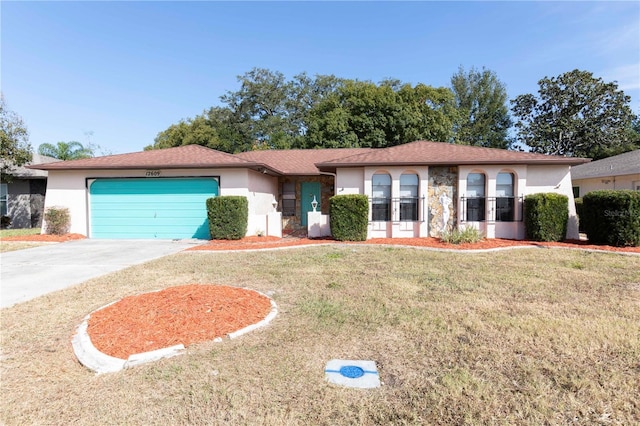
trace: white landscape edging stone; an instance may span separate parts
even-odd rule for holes
[[[167,358],[182,354],[185,349],[184,345],[180,344],[169,347],[151,351],[130,355],[127,360],[108,355],[98,350],[92,343],[87,331],[89,315],[87,316],[78,328],[76,335],[72,338],[72,344],[76,357],[81,364],[99,374],[115,372],[142,364],[159,360],[163,358]]]
[[[182,344],[172,346],[142,353],[130,355],[122,368],[128,368],[136,366],[142,364],[150,362],[157,361],[161,359],[181,355],[184,351],[186,347]]]
[[[126,362],[126,360],[107,355],[99,351],[92,343],[87,332],[88,322],[89,316],[87,316],[78,328],[72,340],[72,344],[76,357],[81,364],[99,374],[119,371],[123,369]]]
[[[271,304],[271,310],[269,314],[262,320],[257,323],[247,326],[241,329],[231,333],[227,335],[230,339],[233,339],[261,327],[265,326],[274,319],[277,315],[278,311],[277,306],[273,300],[268,296],[260,292],[253,290],[244,288],[247,290],[253,291],[269,299]]]
[[[186,350],[183,344],[176,345],[151,351],[130,355],[127,360],[108,355],[98,350],[93,344],[88,334],[88,321],[91,315],[87,315],[79,326],[76,333],[72,339],[72,346],[79,363],[99,374],[116,372],[143,364],[183,354]],[[266,325],[274,319],[277,314],[277,307],[274,301],[268,296],[260,292],[250,289],[245,288],[245,290],[253,291],[269,299],[271,304],[271,310],[265,318],[257,323],[250,325],[227,335],[230,339],[235,338]],[[116,303],[116,301],[97,309],[95,312]],[[218,337],[212,340],[215,342],[222,342],[222,338]]]

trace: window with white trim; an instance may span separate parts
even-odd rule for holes
[[[507,172],[501,172],[497,174],[496,185],[496,206],[495,221],[506,221],[510,222],[515,220],[515,216],[514,179],[514,174]]]
[[[485,190],[486,182],[486,176],[482,173],[470,173],[467,177],[466,202],[466,221],[485,221],[486,201],[486,194]]]
[[[391,221],[391,177],[387,174],[374,174],[372,177],[372,221]]]
[[[573,186],[572,188],[574,199],[580,197],[580,187],[578,186]]]
[[[402,174],[400,177],[400,221],[418,221],[418,192],[419,180],[417,174]]]

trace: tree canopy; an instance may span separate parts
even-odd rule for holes
[[[21,117],[7,108],[4,97],[0,94],[0,162],[1,166],[0,171],[0,180],[6,182],[11,180],[16,167],[22,166],[32,160],[32,150],[29,142],[28,131]]]
[[[520,95],[511,101],[513,114],[518,119],[515,125],[518,135],[518,140],[530,147],[532,151],[549,154],[583,157],[598,159],[624,152],[634,148],[632,125],[634,117],[630,107],[630,97],[619,90],[616,82],[607,83],[586,71],[574,70],[555,77],[546,77],[539,81],[538,97],[532,94]]]
[[[45,143],[41,144],[38,149],[39,154],[63,160],[73,160],[77,159],[90,158],[94,156],[93,148],[83,146],[80,142],[74,141],[67,142],[61,141],[55,144]]]
[[[451,88],[454,94],[456,107],[460,115],[460,119],[455,127],[455,142],[460,144],[505,149],[510,148],[512,142],[508,135],[508,131],[512,124],[509,114],[507,90],[504,85],[498,78],[495,72],[483,68],[481,71],[473,68],[466,72],[461,66],[457,73],[451,77]]]
[[[387,147],[422,139],[486,147],[512,149],[516,141],[509,134],[513,124],[508,108],[506,87],[492,70],[461,67],[451,78],[451,87],[434,87],[421,83],[413,85],[392,78],[378,83],[340,78],[333,75],[317,75],[313,77],[303,73],[288,79],[281,73],[258,67],[238,77],[239,90],[226,92],[220,99],[221,105],[212,107],[195,117],[181,120],[158,134],[153,143],[144,149],[154,149],[196,144],[231,153],[262,149],[365,147]],[[601,158],[640,147],[640,136],[629,106],[629,98],[613,83],[606,83],[585,71],[574,70],[557,77],[540,79],[538,95],[524,94],[511,101],[518,143],[535,152]]]
[[[456,114],[451,92],[445,88],[435,88],[420,84],[413,87],[409,84],[402,84],[395,82],[383,82],[379,85],[369,82],[355,81],[351,80],[339,85],[334,92],[320,100],[309,112],[308,132],[304,140],[305,148],[340,147],[371,147],[378,148],[397,145],[420,139],[443,141],[451,141],[453,124]]]
[[[211,108],[196,117],[181,121],[158,134],[154,144],[144,149],[163,148],[195,143],[227,152],[240,152],[256,149],[315,148],[340,147],[384,147],[413,141],[421,138],[449,142],[453,140],[453,125],[457,118],[453,95],[448,88],[436,88],[420,84],[413,86],[394,80],[387,80],[377,84],[367,81],[342,79],[331,75],[308,76],[305,72],[288,81],[282,73],[256,68],[237,78],[241,89],[228,92],[219,99],[225,106]]]

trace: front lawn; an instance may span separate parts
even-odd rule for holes
[[[0,230],[0,239],[7,237],[26,236],[33,235],[37,235],[41,233],[41,228],[27,228],[23,229],[4,229]]]
[[[6,229],[0,230],[0,253],[37,247],[45,244],[38,242],[14,241],[5,241],[4,238],[11,237],[21,237],[39,235],[41,231],[41,228],[30,228],[26,229]]]
[[[2,311],[0,424],[264,424],[268,425],[405,424],[638,424],[640,420],[640,257],[555,249],[536,248],[488,253],[444,253],[414,249],[340,244],[270,252],[184,252],[131,268]],[[97,376],[77,363],[69,341],[86,314],[124,296],[190,283],[231,285],[251,288],[273,295],[280,314],[266,327],[235,339],[189,346],[188,354],[116,373]],[[323,369],[331,358],[373,360],[377,364],[383,386],[373,390],[345,389],[325,382]]]

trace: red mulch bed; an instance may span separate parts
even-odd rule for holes
[[[203,250],[207,251],[224,250],[235,250],[264,249],[286,247],[325,243],[323,244],[337,242],[332,239],[314,239],[291,237],[281,238],[269,236],[250,236],[237,240],[212,240],[205,244],[192,247],[186,250]]]
[[[67,241],[85,239],[86,236],[79,234],[50,235],[48,234],[37,234],[35,235],[13,236],[4,237],[0,237],[0,241],[22,241],[45,242],[65,242]]]
[[[162,291],[127,297],[92,314],[89,319],[87,331],[93,345],[103,353],[126,360],[130,355],[159,349],[179,344],[187,346],[194,343],[213,340],[263,320],[269,313],[271,309],[270,299],[255,291],[228,286],[202,285],[194,284],[168,288]]]
[[[352,242],[348,244],[378,244],[436,248],[443,249],[470,250],[487,249],[520,246],[545,247],[557,247],[591,249],[618,252],[640,253],[640,247],[617,247],[597,245],[590,245],[587,241],[575,240],[563,242],[540,242],[499,239],[485,239],[477,243],[453,244],[446,243],[436,238],[376,238],[361,242]],[[284,238],[270,237],[257,237],[253,236],[237,240],[213,240],[205,244],[193,247],[187,250],[209,250],[213,251],[220,250],[233,250],[264,249],[305,245],[315,244],[340,243],[332,239],[316,239],[288,237]]]
[[[374,244],[397,245],[446,249],[470,250],[486,249],[519,246],[554,247],[577,248],[619,252],[640,253],[640,247],[615,247],[603,245],[594,245],[582,240],[570,240],[563,242],[541,242],[501,239],[485,239],[477,243],[453,244],[447,244],[436,238],[375,238],[362,242],[352,242],[348,244]],[[264,249],[328,243],[341,243],[330,238],[308,239],[310,238],[289,237],[281,238],[269,236],[250,236],[237,240],[212,240],[204,244],[187,249],[191,251],[200,251]],[[0,241],[25,241],[62,242],[87,238],[82,234],[66,234],[64,235],[35,235],[4,237],[0,237]]]

